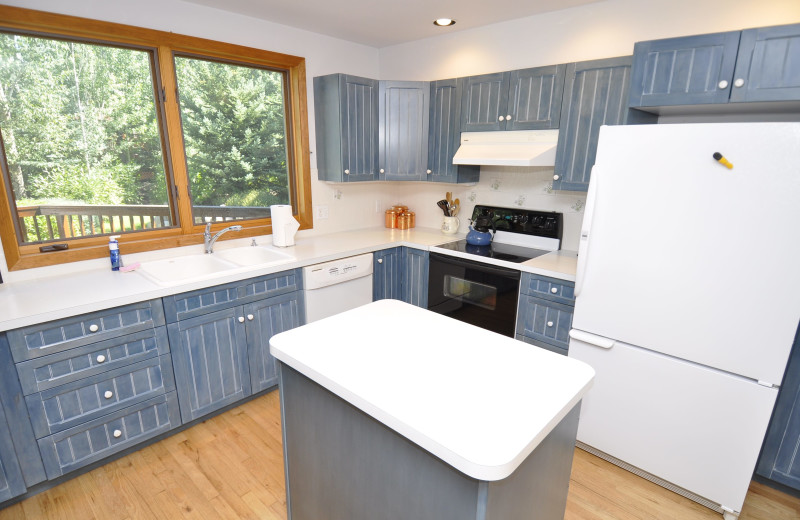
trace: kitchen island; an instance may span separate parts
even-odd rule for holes
[[[271,352],[280,362],[281,403],[289,519],[295,520],[450,519],[563,519],[581,400],[595,376],[590,366],[395,300],[383,300],[277,335],[271,339]]]

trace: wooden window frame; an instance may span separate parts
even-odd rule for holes
[[[175,193],[170,190],[170,202],[177,211],[179,226],[124,234],[120,241],[120,251],[125,254],[184,246],[202,243],[204,227],[193,222],[180,112],[176,94],[177,85],[173,58],[175,54],[262,67],[285,71],[288,80],[285,89],[287,100],[286,122],[287,134],[286,143],[291,159],[289,171],[291,200],[300,229],[312,229],[312,212],[305,58],[222,42],[132,26],[0,5],[0,29],[68,38],[153,49],[165,98],[163,108],[165,134],[161,136],[164,146],[165,164],[171,169],[178,200],[174,201]],[[5,182],[0,182],[0,237],[9,270],[13,271],[104,257],[108,255],[106,235],[69,240],[69,250],[42,253],[38,244],[19,245],[15,228],[13,202]],[[226,238],[237,238],[272,234],[271,218],[235,221],[245,229]],[[230,225],[230,221],[212,225],[214,231]]]

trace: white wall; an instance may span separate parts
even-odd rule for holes
[[[304,232],[303,236],[382,225],[384,208],[401,201],[417,213],[418,226],[439,227],[441,213],[435,204],[449,190],[462,200],[462,217],[467,217],[476,203],[565,212],[564,249],[576,249],[585,196],[579,193],[551,191],[549,183],[553,170],[484,167],[480,183],[473,187],[420,183],[365,183],[357,185],[331,184],[316,181],[312,77],[339,71],[378,79],[431,80],[544,65],[631,54],[635,41],[800,22],[800,0],[607,0],[592,4],[380,49],[360,45],[313,33],[176,0],[139,0],[130,3],[102,0],[4,0],[6,4],[145,27],[240,44],[305,57],[307,63],[313,206],[328,206],[329,219],[315,220],[314,231]],[[28,278],[36,274],[9,273],[0,255],[0,267],[6,280]]]

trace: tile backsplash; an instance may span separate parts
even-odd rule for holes
[[[562,248],[576,251],[586,198],[585,193],[552,190],[553,167],[522,167],[482,166],[481,171],[481,181],[474,185],[463,185],[417,182],[373,182],[350,184],[312,182],[312,192],[314,211],[314,231],[305,232],[309,235],[335,232],[383,225],[385,209],[395,204],[402,203],[416,213],[417,226],[438,228],[441,224],[442,212],[436,205],[437,201],[443,199],[447,191],[452,191],[453,197],[461,199],[460,228],[461,233],[468,231],[468,219],[475,205],[480,204],[560,212],[564,213],[564,230]],[[314,170],[311,175],[316,178],[318,173]]]

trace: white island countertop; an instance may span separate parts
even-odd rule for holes
[[[594,369],[583,363],[396,300],[381,300],[274,336],[270,341],[273,356],[465,474],[480,480],[495,481],[508,477],[582,398],[592,384]]]

